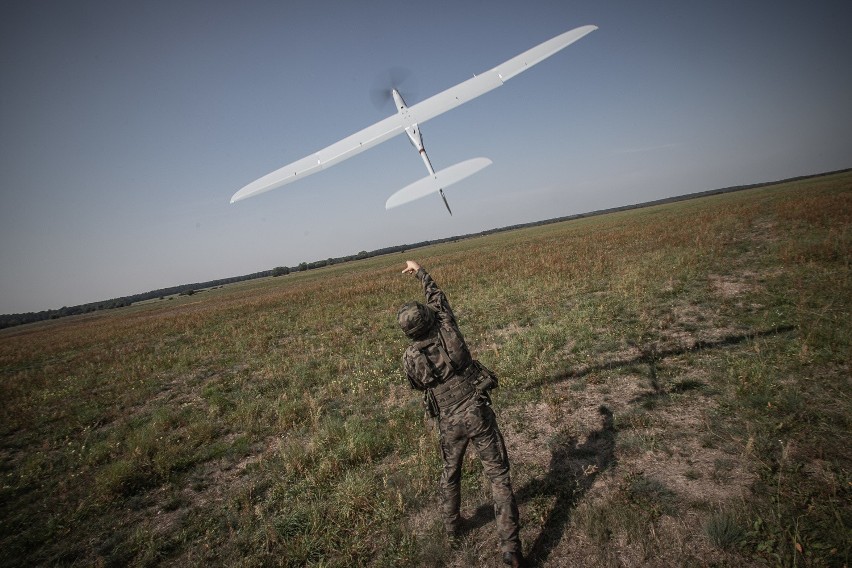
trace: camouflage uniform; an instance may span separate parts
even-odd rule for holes
[[[461,529],[460,502],[460,483],[463,458],[469,442],[473,443],[490,481],[502,552],[520,553],[519,514],[511,485],[508,454],[486,391],[496,385],[496,378],[472,359],[446,297],[426,271],[420,268],[416,274],[423,286],[427,304],[409,303],[401,308],[398,315],[399,324],[413,342],[403,355],[403,367],[412,388],[423,391],[425,400],[433,415],[438,418],[443,469],[440,483],[442,494],[442,510],[446,531],[451,535],[458,535]]]

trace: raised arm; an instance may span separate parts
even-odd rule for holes
[[[414,261],[406,261],[406,267],[403,271],[404,274],[413,274],[420,280],[422,284],[427,305],[435,310],[438,314],[439,319],[455,326],[456,323],[454,315],[445,294],[438,286],[424,268]]]

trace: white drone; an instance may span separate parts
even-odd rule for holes
[[[566,32],[540,44],[482,74],[478,75],[410,107],[406,105],[401,95],[395,88],[391,90],[398,112],[313,154],[274,171],[245,186],[231,197],[232,203],[295,181],[334,165],[386,140],[405,132],[421,156],[429,175],[394,193],[386,202],[385,207],[389,209],[415,200],[435,192],[440,194],[448,211],[452,214],[442,189],[470,176],[491,164],[491,160],[481,157],[464,161],[435,172],[426,153],[418,125],[498,87],[508,80],[573,43],[598,28],[593,25],[586,25]]]

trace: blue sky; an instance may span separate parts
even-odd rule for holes
[[[317,0],[219,2],[7,1],[0,2],[0,313],[37,311],[381,248],[717,188],[852,167],[852,33],[852,4],[847,1],[789,2],[576,1],[450,2],[332,2]],[[425,175],[424,165],[403,136],[304,180],[231,205],[228,199],[243,185],[381,119],[394,109],[374,107],[369,92],[389,67],[404,66],[412,75],[401,87],[411,105],[567,30],[587,23],[600,29],[500,88],[422,125],[426,147],[436,170],[481,155],[495,164],[446,191],[455,216],[449,217],[437,195],[385,212],[384,201],[395,191]]]

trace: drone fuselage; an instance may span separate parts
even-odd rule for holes
[[[391,93],[395,101],[399,113],[407,124],[405,131],[408,136],[411,143],[418,152],[422,158],[430,175],[434,175],[435,173],[427,154],[423,142],[422,135],[417,123],[410,122],[411,117],[408,108],[399,92],[394,88]]]

